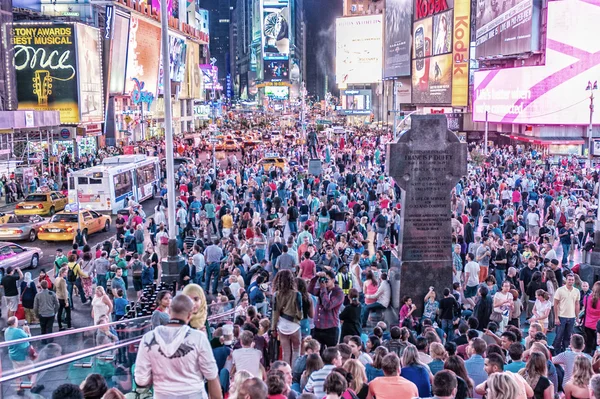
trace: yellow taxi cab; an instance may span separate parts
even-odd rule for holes
[[[237,151],[239,150],[239,146],[235,140],[231,139],[226,139],[224,143],[224,150],[229,151]]]
[[[24,200],[16,205],[14,213],[17,215],[54,215],[55,213],[64,209],[68,202],[68,198],[59,192],[51,191],[46,192],[37,192],[27,195]]]
[[[269,171],[270,169],[274,167],[284,169],[287,165],[287,163],[285,159],[281,157],[274,155],[268,155],[267,153],[267,156],[260,160],[259,164],[263,166],[265,172]]]
[[[110,216],[103,215],[91,210],[81,210],[77,211],[75,206],[73,211],[69,210],[55,214],[48,223],[41,226],[38,231],[38,239],[48,241],[72,241],[76,234],[79,224],[82,232],[86,238],[91,234],[102,231],[109,231],[111,220]]]
[[[4,224],[8,223],[8,222],[13,215],[8,213],[4,213],[0,212],[0,224]]]

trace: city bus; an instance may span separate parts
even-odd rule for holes
[[[146,199],[154,197],[159,190],[160,175],[159,158],[142,155],[124,155],[105,158],[101,165],[69,173],[68,185],[69,203],[79,203],[80,209],[90,209],[95,211],[116,213],[125,207],[126,198],[140,203]]]

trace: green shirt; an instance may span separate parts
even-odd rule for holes
[[[26,342],[13,345],[9,346],[9,358],[14,361],[24,361],[28,358],[29,352],[28,347],[29,349],[30,344]],[[29,337],[24,331],[19,328],[8,327],[5,331],[5,340],[9,341],[21,339]]]
[[[215,205],[211,203],[208,203],[204,205],[204,208],[206,212],[207,216],[207,218],[215,218]]]
[[[117,267],[122,269],[123,271],[123,276],[127,277],[127,262],[123,259],[119,257],[118,256],[115,260],[116,265]]]
[[[55,260],[54,264],[55,268],[54,273],[55,271],[55,276],[58,276],[59,272],[62,267],[68,263],[68,259],[63,253],[63,255],[56,257]]]

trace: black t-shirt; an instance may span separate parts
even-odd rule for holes
[[[5,295],[5,296],[10,297],[17,296],[19,295],[17,287],[17,283],[20,279],[19,275],[18,275],[12,274],[14,275],[7,275],[3,277],[1,281],[1,285],[4,287]]]
[[[522,269],[519,274],[519,278],[524,284],[524,288],[526,289],[530,282],[533,275],[536,271],[539,271],[537,267],[533,269],[532,269],[528,266]]]
[[[440,312],[440,320],[452,320],[454,316],[454,308],[458,308],[458,304],[456,300],[453,296],[449,296],[444,298],[440,300],[439,306]]]
[[[505,249],[503,248],[499,248],[496,252],[495,259],[496,269],[499,270],[506,270],[507,263],[499,263],[496,261],[506,260],[507,258],[507,254]]]
[[[534,388],[534,399],[543,399],[544,397],[544,392],[551,384],[548,378],[543,376],[540,376],[538,382]]]

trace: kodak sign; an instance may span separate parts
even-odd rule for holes
[[[426,17],[445,11],[449,9],[447,2],[447,0],[415,0],[415,20],[419,20]]]
[[[469,62],[470,32],[470,0],[455,0],[454,5],[453,38],[453,56],[452,89],[452,106],[468,106]]]

